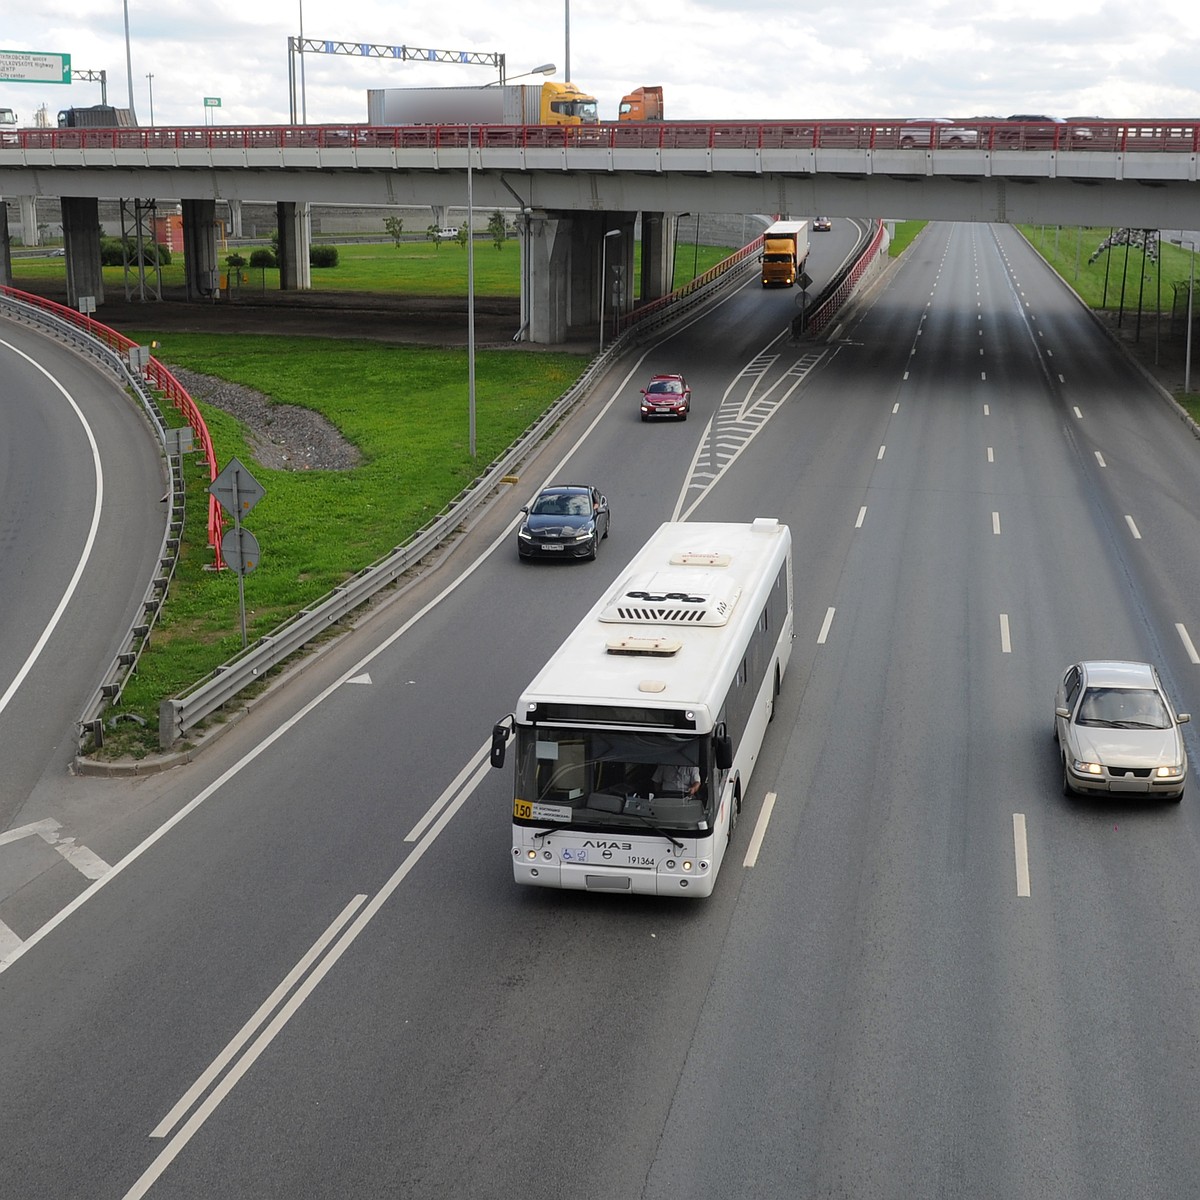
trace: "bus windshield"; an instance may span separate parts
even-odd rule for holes
[[[532,822],[539,824],[590,824],[643,827],[648,823],[673,829],[702,830],[712,826],[710,738],[695,735],[573,728],[518,727],[516,797],[533,805]]]

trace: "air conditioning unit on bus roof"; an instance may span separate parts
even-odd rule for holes
[[[615,592],[600,616],[601,621],[616,623],[651,624],[683,624],[714,627],[726,624],[743,589],[727,577],[714,572],[688,569],[658,572],[629,578]]]

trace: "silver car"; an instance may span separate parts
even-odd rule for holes
[[[1188,760],[1179,726],[1190,720],[1190,714],[1176,713],[1163,688],[1157,670],[1151,664],[1120,661],[1089,661],[1074,664],[1066,671],[1058,687],[1055,702],[1055,737],[1061,749],[1063,794],[1132,794],[1153,795],[1177,802],[1182,799],[1188,775]]]

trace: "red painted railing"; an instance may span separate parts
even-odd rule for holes
[[[217,478],[218,470],[214,447],[202,415],[191,397],[164,365],[151,357],[145,372],[151,382],[185,418],[192,429],[207,463],[211,479]],[[118,332],[77,311],[44,298],[5,286],[0,286],[0,291],[26,304],[52,313],[55,317],[76,327],[87,335],[127,358],[128,352],[136,343]],[[213,548],[215,565],[218,569],[223,566],[221,551],[222,520],[220,503],[210,494],[207,529],[209,545]]]
[[[660,150],[780,149],[919,150],[969,151],[1051,150],[1117,153],[1200,153],[1200,120],[1138,118],[1118,120],[1081,119],[1062,122],[1019,122],[988,119],[918,122],[891,119],[759,122],[686,122],[618,123],[593,126],[440,126],[382,127],[363,125],[287,125],[21,130],[5,134],[2,149],[147,149],[355,148],[438,149],[475,145],[484,148],[636,148]]]

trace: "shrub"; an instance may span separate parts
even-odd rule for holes
[[[334,267],[338,265],[338,251],[336,246],[330,245],[315,245],[310,247],[310,265],[314,267]]]
[[[277,267],[277,261],[274,253],[270,249],[260,248],[252,251],[250,255],[249,262],[249,267],[262,269],[273,268]]]

